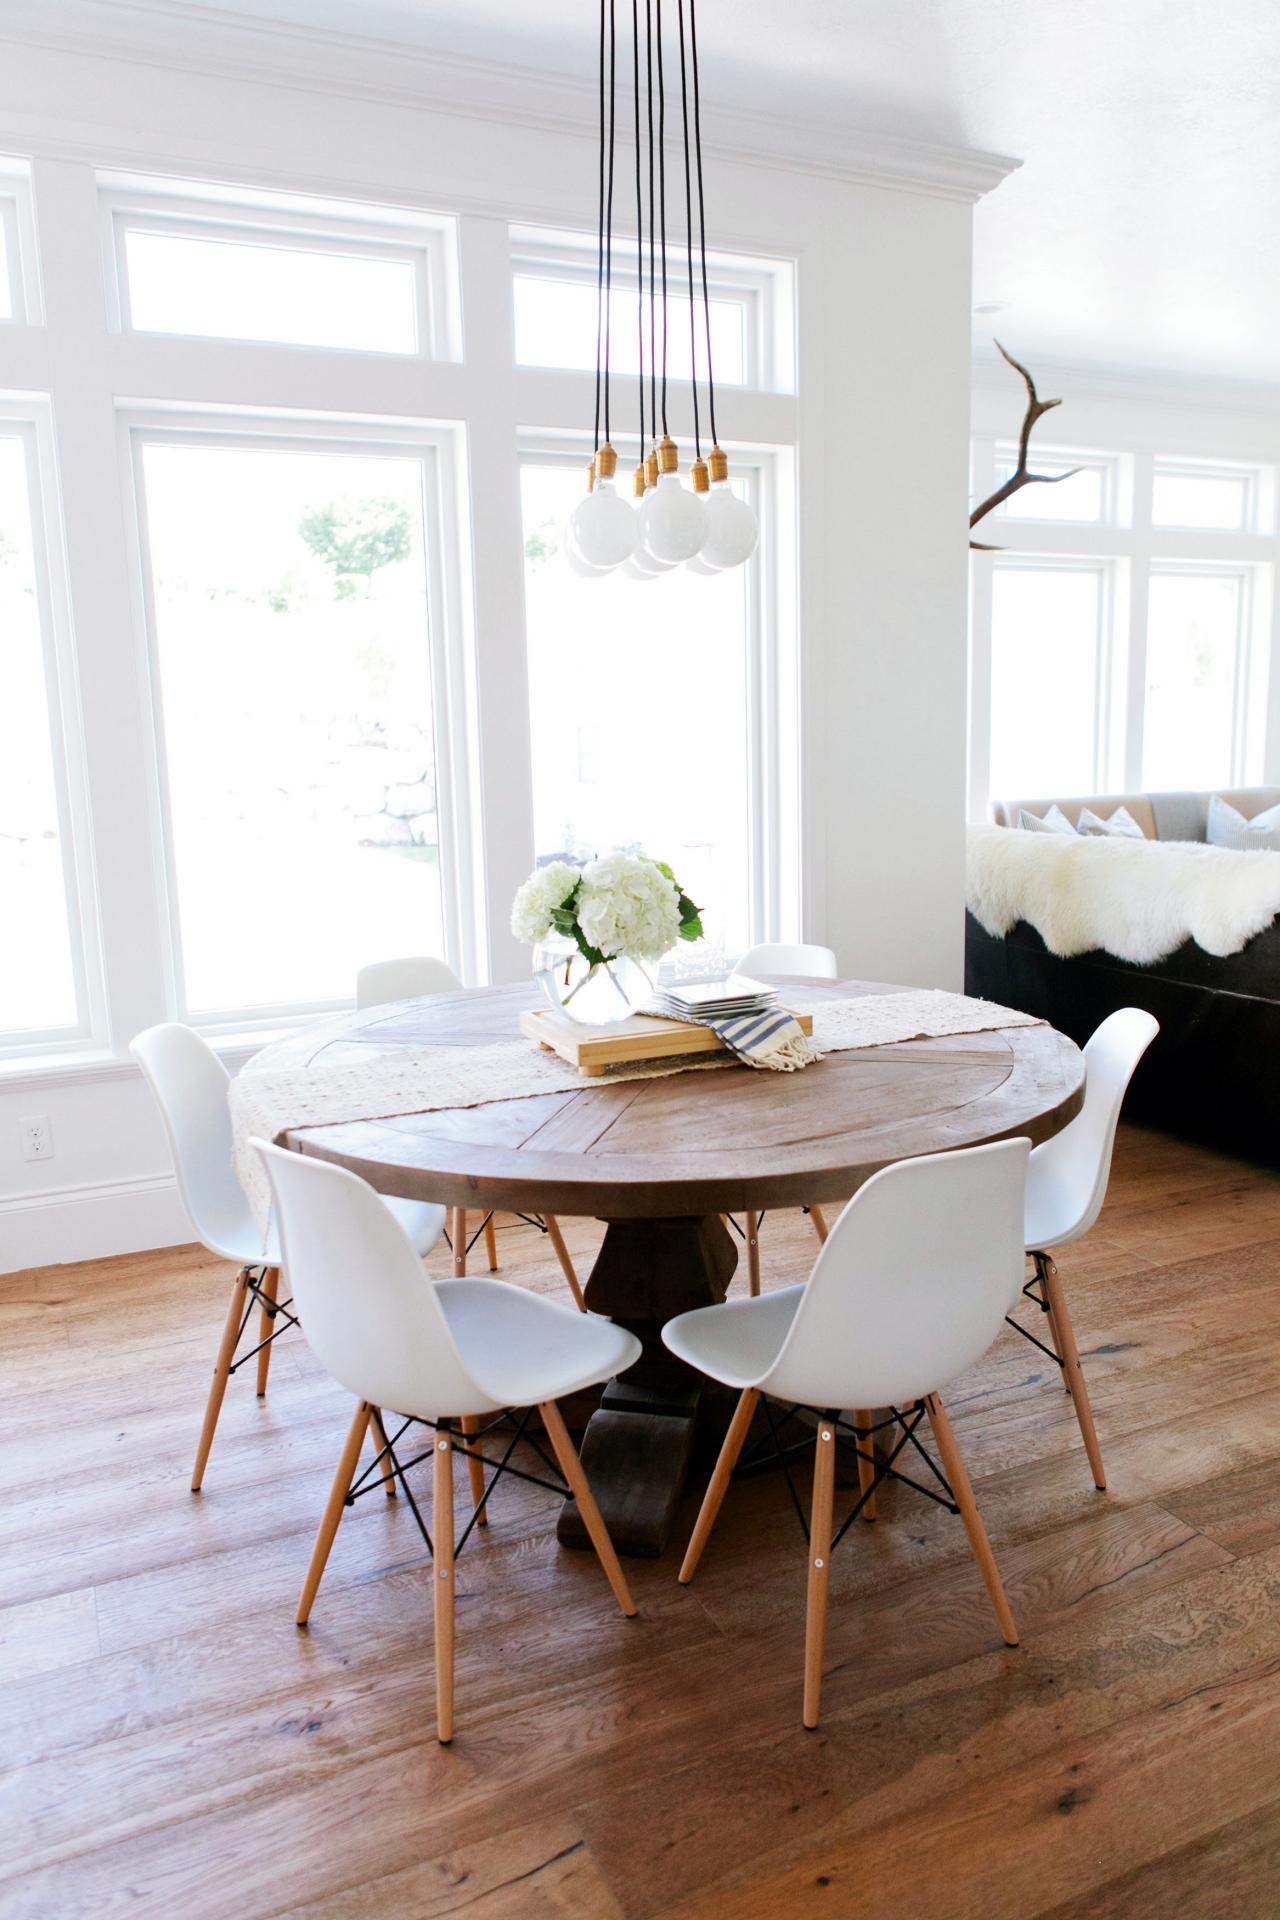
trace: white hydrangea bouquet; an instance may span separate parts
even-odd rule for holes
[[[699,910],[666,865],[637,854],[612,853],[578,866],[558,860],[536,869],[516,892],[510,926],[518,939],[534,948],[534,973],[552,1003],[586,1024],[607,1024],[627,1017],[652,994],[652,982],[644,966],[658,962],[679,940],[695,940],[703,936]]]

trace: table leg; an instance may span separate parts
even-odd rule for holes
[[[635,1365],[609,1382],[585,1432],[581,1453],[583,1466],[618,1553],[658,1558],[666,1548],[688,1469],[702,1385],[701,1376],[669,1352],[661,1341],[661,1327],[676,1314],[723,1301],[737,1264],[737,1246],[717,1215],[701,1217],[606,1222],[606,1234],[584,1293],[587,1309],[607,1314],[642,1340],[643,1353]],[[558,1523],[558,1537],[564,1545],[587,1547],[590,1543],[573,1501],[567,1501]]]

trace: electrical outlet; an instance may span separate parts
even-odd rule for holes
[[[54,1157],[54,1147],[51,1121],[47,1114],[23,1117],[18,1122],[18,1126],[23,1158],[29,1162]]]

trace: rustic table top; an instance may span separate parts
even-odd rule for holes
[[[1075,1044],[1048,1026],[1024,1026],[833,1053],[802,1072],[778,1073],[734,1066],[661,1078],[586,1083],[579,1089],[419,1114],[299,1129],[285,1136],[292,1148],[349,1166],[383,1193],[459,1205],[618,1219],[666,1218],[844,1200],[877,1169],[906,1157],[1026,1134],[1035,1144],[1055,1134],[1081,1110],[1085,1062]],[[303,1032],[266,1049],[244,1069],[347,1063],[394,1045],[481,1045],[517,1034],[520,1011],[542,1003],[531,983],[440,995],[388,1008],[386,1018],[322,1041]],[[882,983],[776,980],[815,996],[894,992]]]

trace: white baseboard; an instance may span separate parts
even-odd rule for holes
[[[118,1179],[87,1186],[54,1188],[33,1194],[0,1198],[0,1273],[117,1255],[191,1242],[194,1236],[171,1173]]]

